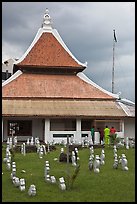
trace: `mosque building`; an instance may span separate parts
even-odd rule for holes
[[[95,134],[98,134],[97,130],[98,126],[104,128],[106,125],[115,127],[119,136],[124,137],[130,132],[131,136],[135,137],[134,127],[135,121],[134,111],[131,110],[133,106],[128,106],[120,101],[118,95],[110,92],[102,88],[88,78],[83,72],[83,70],[88,69],[87,63],[82,63],[73,55],[64,42],[56,29],[53,28],[51,18],[48,9],[46,9],[42,24],[30,46],[20,59],[16,60],[13,65],[13,75],[2,83],[2,141],[6,141],[12,134],[18,137],[18,140],[22,141],[26,141],[28,137],[39,137],[39,139],[45,143],[54,141],[59,142],[66,139],[67,135],[74,136],[75,143],[80,143],[85,136],[91,137],[90,130],[93,125],[95,126]]]

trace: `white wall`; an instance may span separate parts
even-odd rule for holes
[[[131,138],[135,138],[135,118],[128,118],[126,119],[125,119],[124,134],[125,137]]]
[[[67,142],[67,137],[60,137],[56,138],[58,137],[53,137],[53,134],[67,134],[65,135],[70,134],[74,135],[74,141],[76,138],[76,131],[50,131],[50,137],[48,138],[50,138],[49,142],[52,142],[54,139],[55,143],[60,143],[63,139],[66,144]],[[69,138],[70,140],[70,137]]]
[[[80,136],[82,135],[80,134],[88,134],[88,140],[92,139],[91,138],[90,131],[81,131],[81,130],[80,126],[81,122],[80,120],[77,120],[77,126],[76,124],[77,130],[78,131],[50,131],[50,119],[45,119],[45,120],[44,124],[42,123],[42,119],[32,119],[32,136],[35,137],[39,137],[40,140],[44,140],[44,142],[52,142],[53,140],[56,142],[60,142],[63,140],[67,141],[67,137],[60,137],[58,138],[54,137],[53,139],[53,134],[73,134],[74,136],[74,140],[78,142],[77,143],[82,141],[85,138]],[[124,138],[128,137],[131,138],[131,137],[135,138],[135,118],[127,118],[122,123],[123,125],[122,130],[121,132],[117,132],[119,138],[120,137]],[[3,118],[3,128],[3,141],[7,141],[7,119]],[[18,141],[21,140],[27,141],[28,136],[18,136]],[[18,119],[25,120],[30,120],[30,118],[20,118]],[[43,126],[45,124],[45,133],[43,136]],[[31,138],[31,136],[28,137]],[[16,119],[18,118],[13,118]]]

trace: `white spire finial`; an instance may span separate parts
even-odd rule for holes
[[[51,21],[51,17],[50,17],[48,8],[46,8],[46,9],[43,20],[42,27],[44,29],[49,30],[50,29],[51,31],[52,28],[51,23],[52,25]]]

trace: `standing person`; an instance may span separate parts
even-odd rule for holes
[[[112,135],[116,133],[116,129],[112,126],[110,129],[110,135]]]
[[[110,131],[110,130],[106,124],[106,126],[104,130],[105,144],[106,145],[110,144],[109,143]]]
[[[94,126],[92,126],[91,131],[91,135],[93,143],[94,145],[94,140],[95,130]]]
[[[104,142],[104,132],[102,128],[98,128],[98,129],[100,136],[100,143],[101,145],[101,141]]]
[[[115,135],[116,131],[116,129],[112,126],[110,129],[110,136],[111,142],[114,142],[116,137],[116,133]]]

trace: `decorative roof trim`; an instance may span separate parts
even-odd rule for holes
[[[47,29],[45,30],[50,29],[51,31],[52,28],[51,23],[52,25],[50,14],[49,16],[49,11],[47,7],[43,18],[42,28]]]
[[[124,103],[128,105],[133,105],[134,107],[135,103],[134,102],[125,98],[123,98],[120,100],[123,104]]]
[[[121,102],[118,102],[118,103],[123,110],[126,114],[128,116],[132,116],[133,118],[133,116],[127,106]]]
[[[18,77],[23,73],[21,72],[23,71],[19,70],[12,75],[11,76],[11,77],[7,79],[7,80],[2,83],[2,87],[6,85],[17,78]]]
[[[102,91],[110,96],[111,96],[117,99],[119,98],[119,95],[118,94],[114,94],[104,89],[89,79],[84,73],[80,72],[76,75],[84,81],[88,83],[93,86]]]

